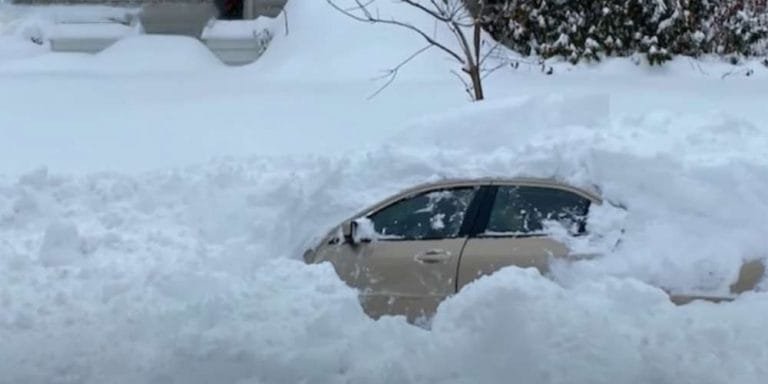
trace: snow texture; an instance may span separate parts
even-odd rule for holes
[[[763,290],[742,295],[732,303],[673,306],[657,286],[685,292],[726,292],[743,261],[767,258],[768,121],[764,112],[766,73],[757,66],[749,78],[722,64],[676,59],[663,69],[639,67],[626,60],[608,60],[598,66],[558,67],[552,77],[525,68],[495,73],[486,103],[468,105],[449,71],[453,66],[438,53],[425,56],[374,101],[365,98],[377,85],[367,80],[412,52],[413,38],[373,26],[353,23],[312,1],[290,1],[291,33],[278,33],[262,61],[243,68],[216,66],[193,40],[138,36],[95,56],[21,52],[0,43],[0,375],[0,383],[474,383],[764,383],[768,373],[767,293]],[[354,291],[343,285],[330,265],[305,266],[300,256],[317,238],[354,212],[413,184],[445,178],[488,176],[548,176],[583,187],[598,188],[606,199],[628,208],[625,212],[607,205],[592,210],[589,230],[597,235],[575,246],[604,253],[600,258],[556,265],[550,277],[512,267],[477,281],[441,305],[429,331],[390,316],[374,322],[363,314]],[[626,230],[616,247],[616,228]]]

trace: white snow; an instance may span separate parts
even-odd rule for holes
[[[0,39],[0,371],[0,383],[436,383],[763,383],[768,375],[767,293],[747,293],[731,303],[672,306],[657,285],[678,291],[726,292],[742,261],[768,258],[768,151],[768,119],[764,112],[768,71],[755,62],[734,68],[712,61],[680,58],[661,68],[647,68],[622,59],[573,68],[556,62],[551,77],[529,64],[496,73],[488,84],[489,101],[470,105],[449,70],[455,66],[438,53],[422,56],[376,99],[365,99],[380,84],[368,80],[420,47],[418,41],[384,27],[352,23],[316,1],[289,2],[289,35],[275,23],[275,40],[261,61],[239,69],[218,65],[200,43],[182,38],[144,36],[128,39],[97,55],[50,54],[36,44],[30,53],[1,39],[28,44],[17,28]],[[556,265],[551,280],[532,272],[510,268],[474,283],[442,305],[429,331],[409,325],[402,318],[367,319],[358,305],[356,293],[342,284],[330,265],[305,266],[299,258],[316,237],[361,208],[413,184],[445,177],[491,175],[553,177],[581,186],[599,188],[605,199],[627,206],[626,212],[607,205],[592,210],[592,237],[571,245],[606,254],[600,258]],[[622,243],[615,247],[616,230],[625,229]]]
[[[139,30],[138,26],[131,26],[118,23],[85,23],[77,24],[72,23],[68,24],[57,24],[52,26],[46,37],[55,38],[74,38],[97,37],[107,39],[116,39],[139,34]]]
[[[46,229],[43,238],[38,258],[44,267],[52,267],[63,266],[72,263],[76,263],[78,258],[83,256],[77,227],[72,223],[52,223]]]
[[[275,29],[275,25],[278,21],[276,19],[265,17],[260,17],[253,20],[217,20],[209,22],[205,27],[201,35],[202,39],[252,39],[260,34],[265,30],[271,31]]]

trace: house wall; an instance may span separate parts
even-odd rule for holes
[[[58,4],[81,4],[96,5],[119,6],[135,6],[165,4],[183,4],[193,6],[204,4],[214,4],[215,0],[10,0],[15,4],[45,5]],[[288,0],[245,0],[247,5],[243,8],[251,10],[245,15],[248,18],[254,18],[260,16],[268,16],[273,17],[277,16]]]

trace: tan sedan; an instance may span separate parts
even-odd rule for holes
[[[515,178],[451,180],[417,186],[378,203],[353,216],[332,231],[313,249],[304,254],[307,263],[331,262],[342,280],[361,291],[361,303],[366,313],[373,317],[389,314],[407,316],[410,321],[431,317],[440,302],[477,278],[494,272],[506,266],[533,267],[546,275],[551,261],[558,258],[577,260],[596,256],[574,254],[563,244],[546,235],[544,226],[552,220],[564,225],[571,236],[580,236],[586,233],[588,213],[591,206],[603,204],[601,197],[596,193],[546,179]],[[761,261],[745,264],[739,279],[730,287],[734,294],[753,289],[762,277],[765,269]],[[671,295],[672,302],[683,304],[696,299],[719,301],[730,298],[684,295]]]

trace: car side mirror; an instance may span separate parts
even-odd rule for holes
[[[347,220],[342,223],[340,229],[342,235],[345,239],[349,239],[351,236],[352,230],[351,232],[352,220]]]
[[[351,244],[371,243],[376,237],[373,223],[370,219],[363,217],[349,221],[349,236],[348,238]],[[344,237],[347,237],[346,233]]]

